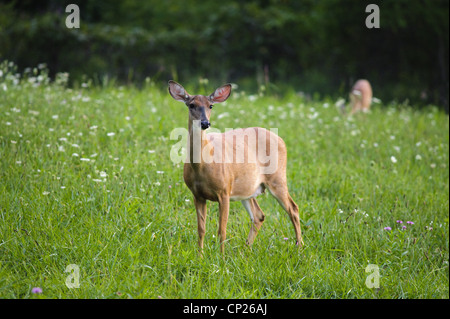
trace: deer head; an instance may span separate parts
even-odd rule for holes
[[[171,80],[169,83],[169,92],[174,99],[185,103],[189,109],[189,120],[191,124],[194,121],[199,121],[202,131],[208,128],[211,126],[210,121],[211,111],[214,104],[217,103],[223,102],[230,96],[231,90],[231,84],[226,84],[218,88],[209,96],[199,95],[192,95],[188,94],[184,87],[176,82]]]

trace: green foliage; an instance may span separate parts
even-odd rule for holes
[[[341,95],[347,92],[357,78],[367,78],[373,83],[375,95],[385,101],[395,100],[400,102],[407,100],[422,104],[431,103],[448,108],[448,57],[449,51],[448,28],[448,0],[438,0],[429,2],[400,0],[379,2],[381,29],[366,29],[366,5],[374,1],[326,0],[322,1],[264,0],[242,1],[158,1],[118,0],[103,2],[88,0],[78,1],[81,13],[81,29],[68,29],[63,25],[66,17],[65,6],[72,1],[19,1],[0,5],[0,58],[15,61],[22,69],[45,62],[53,72],[70,72],[72,80],[79,80],[84,74],[101,81],[105,76],[125,82],[141,83],[148,77],[165,82],[170,78],[196,83],[196,78],[208,78],[215,82],[238,82],[255,83],[246,89],[256,90],[260,85],[293,86],[299,91],[328,95],[339,90]]]
[[[186,108],[149,80],[142,89],[103,82],[103,87],[86,78],[77,88],[68,88],[68,74],[58,74],[55,82],[50,81],[44,64],[20,74],[14,64],[3,62],[0,66],[0,235],[0,298],[422,298],[449,298],[449,117],[434,106],[422,111],[403,105],[375,105],[370,113],[347,118],[341,115],[333,100],[308,101],[292,92],[282,98],[261,93],[252,95],[240,89],[235,90],[229,100],[214,108],[211,120],[214,127],[224,132],[225,128],[255,126],[277,128],[288,149],[287,177],[291,195],[298,204],[306,247],[300,251],[295,245],[294,231],[287,215],[269,194],[261,195],[258,200],[267,217],[251,249],[244,244],[251,224],[248,215],[239,203],[231,203],[225,257],[221,256],[217,239],[218,204],[209,203],[204,257],[200,258],[197,249],[197,225],[191,194],[183,182],[182,163],[172,163],[169,153],[176,140],[169,140],[173,128],[188,126]],[[370,289],[365,285],[367,264],[379,265],[380,289]],[[65,283],[69,263],[80,266],[80,288],[69,289]],[[42,294],[32,294],[32,287],[41,287]],[[203,82],[205,92],[215,89]],[[403,220],[404,230],[396,220]]]

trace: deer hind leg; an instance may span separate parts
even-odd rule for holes
[[[270,192],[278,201],[283,208],[288,214],[291,220],[294,227],[297,241],[297,244],[301,247],[304,243],[302,238],[301,227],[300,229],[299,210],[297,204],[293,200],[289,194],[287,186],[285,182],[275,182],[271,181],[273,182],[266,184]]]
[[[241,202],[248,213],[252,222],[251,228],[248,237],[247,242],[246,240],[247,245],[251,246],[263,222],[265,217],[255,198],[249,198],[251,199],[242,200]]]

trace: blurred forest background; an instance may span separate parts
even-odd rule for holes
[[[448,111],[449,89],[449,0],[392,0],[388,1],[322,0],[284,0],[218,1],[200,0],[168,1],[116,0],[103,1],[91,0],[18,0],[14,1],[0,1],[0,59],[16,62],[20,70],[46,63],[52,75],[58,72],[69,72],[72,86],[87,77],[101,84],[107,79],[139,86],[148,77],[162,85],[172,78],[184,83],[198,83],[201,78],[209,79],[208,87],[234,81],[245,90],[259,90],[261,85],[275,93],[288,89],[305,92],[314,96],[345,97],[353,82],[359,78],[367,78],[373,83],[374,95],[386,103],[393,100],[418,105],[434,104]],[[80,9],[81,24],[79,29],[66,29],[66,5],[76,3]],[[368,29],[364,23],[368,15],[365,10],[369,3],[376,3],[380,9],[380,29]]]

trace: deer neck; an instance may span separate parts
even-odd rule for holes
[[[202,129],[196,125],[195,126],[191,120],[189,122],[189,138],[188,142],[189,156],[189,163],[194,169],[198,169],[200,167],[205,164],[202,155],[202,151],[208,142],[206,135],[206,131]]]

